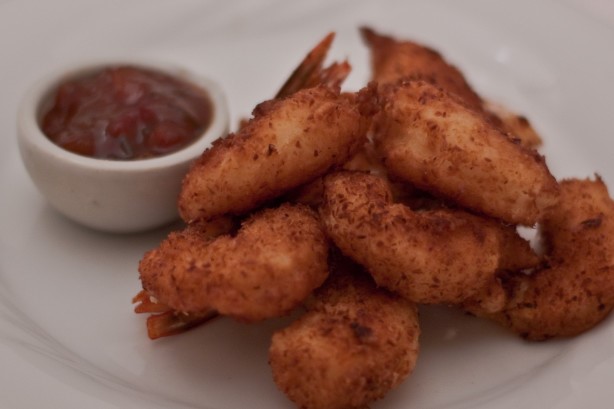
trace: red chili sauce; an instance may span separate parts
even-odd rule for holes
[[[97,158],[126,160],[148,158],[169,154],[189,145],[209,126],[213,112],[212,103],[205,91],[187,82],[157,71],[129,66],[108,67],[94,74],[69,81],[60,85],[54,98],[53,105],[43,116],[42,129],[49,139],[66,150],[82,155]]]

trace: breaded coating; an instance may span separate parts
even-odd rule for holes
[[[540,266],[541,262],[540,258],[532,249],[529,242],[525,240],[519,240],[517,231],[512,225],[502,229],[502,245],[498,271],[482,288],[469,298],[463,301],[460,307],[469,312],[480,315],[497,313],[504,309],[508,299],[507,294],[502,286],[502,281],[510,274],[516,274],[520,271],[534,269]]]
[[[533,149],[538,148],[542,143],[542,139],[526,117],[511,111],[501,104],[488,101],[484,101],[484,109],[489,117],[491,123],[497,125],[505,132],[511,135],[512,138],[516,138],[522,146]]]
[[[303,206],[284,204],[277,208],[264,210],[251,216],[241,227],[235,235],[226,234],[213,238],[202,233],[198,227],[190,226],[183,231],[171,233],[158,248],[147,253],[138,265],[143,288],[160,301],[178,312],[197,313],[213,310],[240,320],[250,322],[282,315],[299,305],[314,289],[322,284],[328,273],[327,259],[328,243],[315,212]]]
[[[500,219],[510,224],[534,225],[540,218],[545,210],[556,203],[558,196],[558,186],[541,156],[516,144],[453,96],[423,81],[411,81],[384,90],[384,100],[381,112],[376,119],[376,147],[391,175],[405,180],[423,189],[477,212]]]
[[[331,278],[316,292],[315,300],[311,302],[307,313],[287,327],[274,334],[269,352],[269,361],[276,384],[301,409],[340,409],[363,408],[371,402],[382,397],[408,377],[415,366],[419,348],[419,326],[417,309],[415,305],[382,289],[378,289],[369,277],[331,272]]]
[[[527,240],[519,239],[519,235],[515,226],[500,226],[501,242],[501,255],[498,269],[501,271],[519,271],[525,269],[529,269],[537,267],[541,261],[540,257],[534,252]]]
[[[436,303],[457,304],[468,298],[485,286],[493,277],[502,262],[502,255],[510,245],[503,240],[518,240],[514,247],[524,247],[530,251],[527,243],[500,223],[456,210],[439,209],[416,212],[401,204],[393,204],[391,190],[384,179],[364,173],[346,171],[328,175],[324,181],[324,199],[320,211],[322,221],[329,236],[347,257],[351,258],[366,268],[378,284],[416,303]]]
[[[457,96],[469,108],[482,115],[485,120],[525,147],[533,149],[541,145],[541,139],[526,117],[512,112],[501,105],[482,99],[472,88],[458,69],[445,60],[440,53],[430,48],[411,41],[397,39],[377,33],[373,29],[362,27],[361,32],[363,39],[368,46],[371,54],[372,80],[382,84],[395,84],[402,81],[417,80],[422,80]]]
[[[372,141],[367,140],[359,150],[341,166],[341,169],[367,172],[384,177],[387,177],[387,172],[376,152]],[[290,192],[284,197],[291,202],[305,204],[313,208],[317,208],[321,205],[323,196],[323,176]],[[400,195],[406,196],[414,190],[404,182],[399,188],[394,191],[398,190]],[[394,189],[397,186],[391,184]]]
[[[478,94],[473,90],[459,70],[444,59],[440,53],[430,48],[411,41],[402,41],[380,34],[364,26],[361,30],[362,38],[369,47],[371,55],[372,79],[380,84],[394,84],[402,80],[423,80],[456,95],[463,100],[466,105],[477,111],[482,111],[482,101]]]
[[[614,203],[610,198],[605,184],[598,178],[594,181],[586,180],[569,180],[561,182],[561,199],[558,205],[547,213],[542,223],[542,232],[547,250],[546,266],[530,275],[518,274],[507,277],[500,285],[508,297],[504,310],[495,314],[473,309],[474,313],[494,319],[529,340],[544,340],[549,338],[574,336],[590,329],[604,319],[614,307]]]
[[[184,178],[179,199],[179,213],[186,223],[225,214],[242,214],[291,189],[306,183],[325,173],[334,166],[342,164],[364,143],[369,122],[361,113],[361,104],[369,98],[350,98],[326,87],[321,86],[300,91],[284,99],[270,101],[260,105],[255,109],[253,118],[236,133],[215,142],[212,147],[204,152]],[[372,93],[371,88],[363,92]]]

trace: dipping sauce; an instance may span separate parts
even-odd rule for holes
[[[158,71],[130,66],[108,67],[92,75],[77,78],[60,85],[54,97],[52,106],[42,117],[42,130],[49,139],[66,150],[82,155],[97,158],[123,160],[142,159],[164,155],[177,151],[193,142],[210,124],[213,113],[212,103],[205,91],[190,83]]]

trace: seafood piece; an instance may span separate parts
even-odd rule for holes
[[[132,300],[133,304],[136,304],[134,311],[140,314],[150,314],[147,318],[147,329],[148,337],[153,340],[164,337],[180,334],[198,326],[218,316],[217,312],[211,309],[196,313],[190,314],[173,310],[171,307],[161,302],[147,291],[143,289]],[[198,235],[201,241],[212,240],[221,235],[231,233],[236,227],[236,223],[231,217],[220,217],[207,222],[195,224],[189,227],[190,234],[195,236]]]
[[[334,33],[330,33],[311,50],[279,90],[274,99],[261,103],[254,109],[252,119],[242,122],[237,132],[215,142],[212,147],[204,152],[184,178],[178,202],[180,215],[187,223],[226,214],[243,214],[287,192],[310,182],[346,161],[364,143],[369,125],[377,105],[375,100],[376,88],[371,86],[356,94],[341,94],[340,86],[351,70],[349,62],[335,63],[324,69],[323,62],[334,38]]]
[[[178,312],[193,315],[203,314],[213,310],[246,322],[252,322],[285,314],[298,305],[317,287],[321,285],[328,273],[327,261],[328,243],[315,212],[303,206],[284,204],[277,208],[264,210],[251,216],[235,234],[225,234],[214,238],[202,232],[198,225],[191,225],[182,231],[171,233],[159,247],[147,253],[138,265],[143,288],[163,304]]]
[[[415,80],[423,80],[458,96],[469,107],[477,111],[482,111],[482,101],[479,95],[473,90],[459,70],[445,60],[439,52],[411,41],[400,41],[388,36],[382,35],[367,27],[360,29],[363,39],[370,49],[372,70],[372,79],[380,84],[395,84],[400,81]]]
[[[186,222],[227,214],[242,214],[291,189],[304,184],[326,173],[329,169],[346,161],[364,142],[370,120],[361,113],[361,103],[370,99],[358,97],[351,98],[323,86],[299,91],[284,99],[272,101],[255,109],[253,118],[236,133],[214,142],[213,146],[205,151],[185,177],[179,199],[179,213]],[[374,92],[368,88],[363,92]]]
[[[341,169],[368,172],[379,176],[386,177],[387,172],[376,153],[372,141],[367,140],[359,150],[341,166]],[[321,205],[323,198],[323,192],[324,186],[323,181],[324,175],[309,183],[291,191],[284,198],[291,202],[305,204],[315,209]],[[406,190],[413,191],[413,189],[405,183],[397,189],[402,195],[407,196]]]
[[[375,140],[376,146],[390,174],[477,212],[500,219],[511,224],[534,225],[546,209],[556,203],[558,196],[558,185],[546,166],[543,157],[512,142],[497,129],[484,120],[482,116],[467,108],[453,96],[423,81],[412,81],[388,88],[384,92],[384,100],[381,112],[375,119]]]
[[[504,226],[497,222],[456,210],[438,209],[415,212],[406,206],[393,203],[391,190],[384,179],[364,173],[344,171],[329,175],[324,180],[324,200],[320,210],[321,219],[329,236],[344,254],[364,266],[378,284],[416,303],[436,303],[457,304],[470,297],[489,283],[498,269],[504,264],[510,264],[507,255],[513,253],[518,255],[518,263],[525,259],[528,264],[534,263],[534,257],[527,242],[517,235],[513,227]]]
[[[529,340],[544,340],[549,338],[574,336],[590,329],[603,320],[614,309],[614,204],[602,179],[592,180],[568,180],[561,182],[561,199],[558,205],[546,213],[541,226],[543,238],[547,249],[545,267],[530,274],[517,274],[504,277],[499,284],[500,289],[494,289],[495,297],[502,291],[506,296],[504,308],[497,312],[474,305],[467,309],[478,315],[493,319]]]
[[[492,125],[498,128],[511,139],[528,148],[537,148],[541,143],[541,138],[525,117],[514,113],[499,104],[483,100],[472,88],[458,69],[446,61],[440,53],[430,48],[411,41],[404,41],[380,34],[369,28],[363,26],[361,33],[364,41],[369,47],[371,54],[372,72],[372,79],[382,84],[395,84],[402,81],[417,80],[422,80],[455,95],[469,108],[481,114]]]
[[[384,396],[387,392],[397,386],[411,374],[417,360],[420,332],[417,309],[415,305],[383,289],[377,288],[369,277],[364,274],[337,271],[332,268],[330,278],[316,293],[305,314],[289,326],[276,332],[273,336],[269,352],[269,361],[276,384],[290,399],[303,409],[340,409],[363,408],[369,403]]]
[[[526,117],[513,112],[501,104],[488,101],[484,101],[484,108],[492,123],[499,126],[503,131],[509,134],[511,138],[517,138],[522,146],[532,149],[538,148],[542,143],[542,139]]]

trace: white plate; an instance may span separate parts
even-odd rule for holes
[[[76,0],[47,2],[0,2],[0,83],[0,303],[0,407],[7,408],[269,408],[293,408],[273,384],[265,358],[271,331],[284,324],[281,320],[251,327],[223,319],[184,335],[152,342],[145,335],[144,317],[132,314],[131,297],[140,289],[136,268],[140,256],[159,242],[167,231],[131,236],[102,235],[74,225],[51,210],[35,190],[19,160],[15,139],[15,114],[18,101],[30,83],[51,70],[75,61],[130,55],[170,60],[219,79],[227,91],[234,121],[248,114],[256,103],[271,96],[307,50],[329,30],[339,32],[331,57],[349,58],[355,67],[346,87],[357,89],[367,77],[367,54],[355,30],[361,24],[429,43],[459,65],[482,95],[496,99],[528,115],[544,136],[547,160],[557,177],[601,175],[614,187],[613,143],[614,71],[614,30],[559,1],[403,1],[219,2],[185,1],[80,2]],[[614,321],[609,319],[593,331],[576,339],[543,343],[526,343],[491,324],[442,308],[424,309],[422,351],[414,376],[373,408],[526,408],[609,408],[614,392]]]

